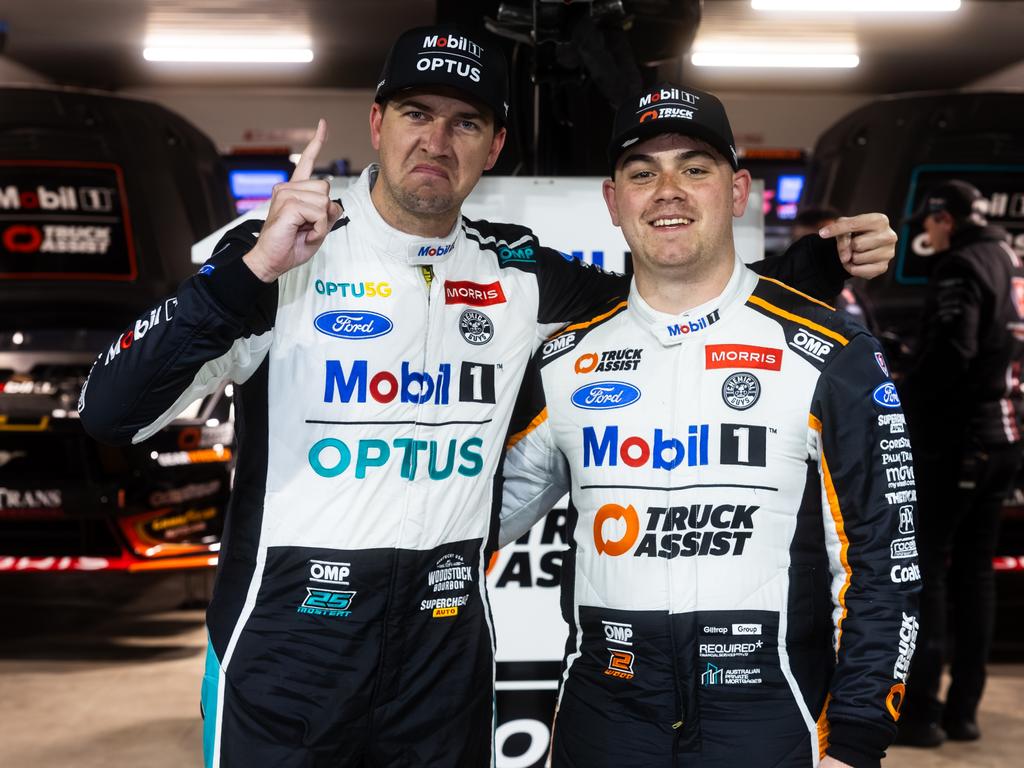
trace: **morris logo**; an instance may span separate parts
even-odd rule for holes
[[[364,311],[340,311],[336,310],[322,313],[315,318],[314,323],[317,330],[326,335],[344,339],[367,339],[379,337],[387,334],[394,328],[391,320],[383,315],[377,313]]]
[[[586,385],[576,390],[571,397],[572,403],[579,408],[593,410],[613,409],[627,406],[637,401],[641,395],[640,390],[631,384],[620,382],[599,382],[592,384]]]

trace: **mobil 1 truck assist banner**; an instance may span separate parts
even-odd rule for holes
[[[121,167],[112,163],[78,161],[2,160],[0,164],[0,279],[60,279],[135,280],[138,272]]]

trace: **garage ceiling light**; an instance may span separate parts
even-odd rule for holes
[[[751,0],[752,9],[766,11],[793,11],[813,13],[841,12],[850,13],[940,12],[953,12],[961,7],[961,0]]]
[[[859,56],[855,54],[795,53],[740,51],[715,51],[711,52],[695,52],[690,56],[694,66],[709,67],[756,68],[802,68],[809,69],[832,68],[856,68],[859,64]]]
[[[161,62],[253,63],[307,63],[313,61],[313,52],[308,38],[291,36],[176,35],[160,35],[147,38],[142,56],[148,61]]]

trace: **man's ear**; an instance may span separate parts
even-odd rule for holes
[[[738,218],[742,216],[746,208],[751,186],[752,180],[750,173],[745,169],[741,169],[733,173],[732,186],[732,212],[734,217]]]
[[[618,215],[617,202],[615,196],[615,183],[613,179],[605,179],[602,186],[602,193],[613,225],[617,227],[621,226]]]
[[[371,142],[374,149],[379,151],[380,146],[381,126],[386,105],[382,105],[374,101],[371,107],[369,117]]]
[[[504,145],[507,135],[507,129],[503,127],[496,131],[492,139],[490,150],[487,159],[484,170],[490,170],[496,162]]]

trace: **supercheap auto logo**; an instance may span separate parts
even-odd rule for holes
[[[595,548],[598,554],[610,557],[619,557],[632,552],[633,557],[654,557],[669,559],[680,557],[741,555],[754,532],[754,515],[761,508],[757,505],[724,503],[720,504],[693,504],[674,507],[648,507],[645,513],[645,522],[634,506],[609,503],[599,508],[594,516],[593,533]]]

